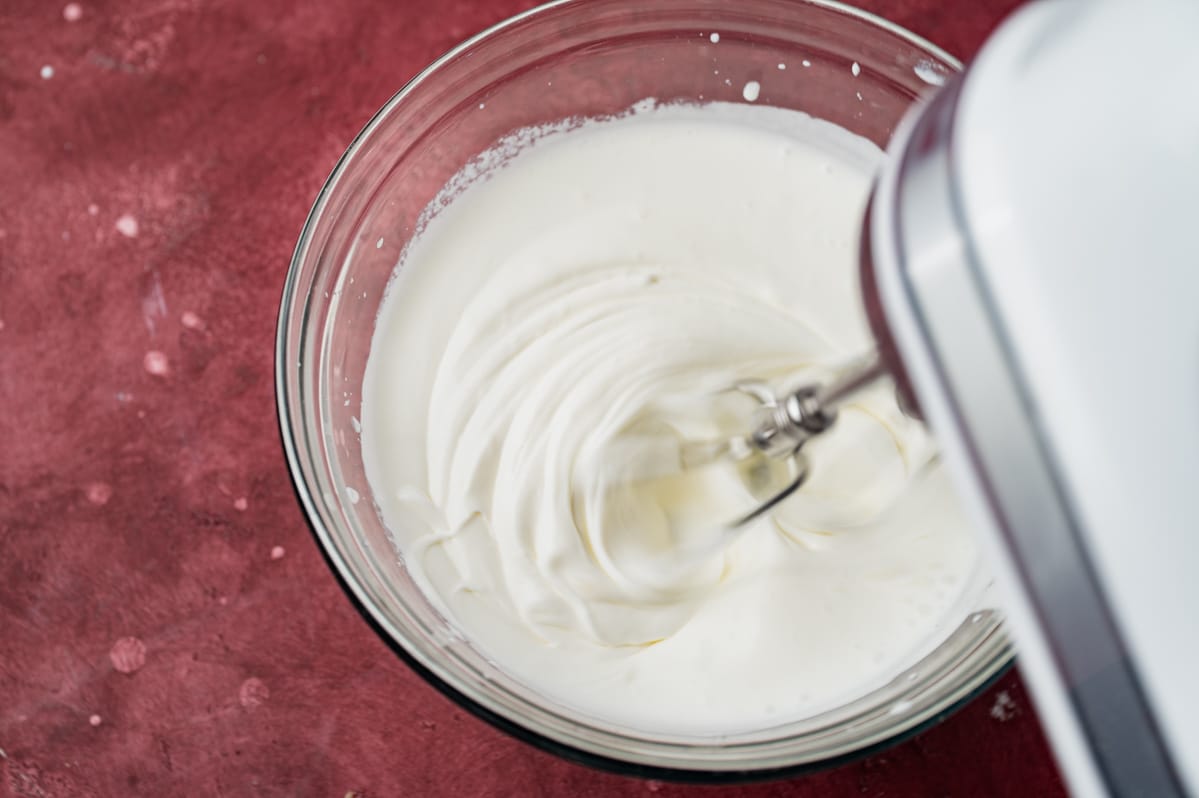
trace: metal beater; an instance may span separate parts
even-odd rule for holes
[[[753,430],[748,436],[733,441],[720,453],[731,455],[738,463],[747,486],[758,502],[756,507],[728,524],[732,528],[738,528],[761,516],[790,496],[805,482],[812,468],[803,450],[807,442],[830,429],[836,421],[838,410],[857,394],[887,373],[876,352],[852,362],[827,384],[807,384],[780,397],[765,383],[754,381],[741,382],[734,388],[759,402]],[[780,462],[787,465],[787,481],[781,484],[773,465]]]

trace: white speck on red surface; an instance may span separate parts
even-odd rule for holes
[[[151,350],[146,353],[143,359],[143,366],[146,372],[155,376],[165,376],[169,374],[170,368],[168,356],[157,350]]]
[[[189,311],[185,311],[180,318],[181,324],[188,329],[199,329],[204,325],[202,320],[196,313]]]
[[[69,22],[75,22],[82,18],[83,14],[82,7],[77,3],[72,2],[66,5],[63,9],[62,14],[64,19]]]
[[[233,504],[234,508],[240,512],[244,512],[248,507],[248,502],[247,498],[243,496],[236,499]]]
[[[102,722],[101,716],[97,714],[92,714],[89,718],[89,724],[94,727],[100,726]]]
[[[1018,713],[1017,705],[1006,690],[1001,690],[996,696],[995,700],[990,710],[991,717],[997,721],[1002,722],[1008,721],[1015,717]]]
[[[85,489],[85,494],[89,502],[97,506],[103,506],[109,501],[112,495],[112,489],[107,483],[101,482],[92,482]]]
[[[133,674],[144,666],[146,658],[146,647],[140,639],[131,636],[118,639],[110,649],[109,658],[115,670],[125,674]]]
[[[53,66],[49,65],[43,65],[40,70],[40,75],[43,80],[49,80],[54,76],[55,72]]]
[[[280,546],[276,546],[271,549],[270,556],[272,560],[277,560],[282,559],[285,555],[285,551],[284,547]]]
[[[264,703],[270,697],[270,691],[262,680],[256,677],[250,677],[241,684],[238,693],[239,704],[247,708],[254,708]]]
[[[139,224],[136,218],[130,214],[127,213],[120,216],[116,221],[114,226],[118,232],[127,237],[132,238],[137,236],[139,232]]]

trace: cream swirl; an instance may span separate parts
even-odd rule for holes
[[[442,357],[432,389],[428,428],[429,495],[450,529],[462,529],[474,516],[482,519],[494,541],[505,585],[520,616],[548,640],[575,633],[606,645],[641,645],[665,638],[686,621],[695,602],[720,580],[727,566],[721,547],[709,545],[713,536],[726,535],[722,524],[754,505],[730,463],[642,482],[628,475],[642,466],[628,459],[671,458],[671,442],[713,440],[747,428],[749,417],[721,407],[720,396],[740,380],[816,373],[836,360],[836,349],[802,321],[728,279],[651,263],[579,264],[568,278],[554,277],[498,305],[518,264],[502,264],[461,315]],[[856,451],[858,455],[835,467],[846,472],[838,484],[859,490],[864,477],[890,470],[905,448],[899,430],[919,438],[917,425],[904,424],[885,395],[876,394],[844,413],[874,427],[884,446],[849,446],[839,434],[817,454],[816,473]],[[795,503],[801,515],[821,494],[818,476]],[[461,573],[470,572],[469,550],[458,550],[453,556]],[[844,496],[834,503],[864,510],[861,498]],[[797,508],[789,508],[773,521],[782,524]],[[801,520],[792,530],[810,531],[813,524]],[[697,550],[708,555],[697,562],[688,555]]]
[[[702,412],[702,401],[739,379],[767,375],[798,366],[796,352],[815,362],[829,357],[832,348],[798,320],[738,290],[737,284],[651,264],[617,264],[586,268],[564,280],[554,279],[498,309],[487,299],[497,292],[484,285],[479,303],[467,306],[444,353],[433,387],[428,426],[429,494],[451,528],[460,528],[475,514],[483,517],[495,541],[505,583],[520,615],[547,638],[569,629],[610,645],[641,644],[666,637],[684,621],[698,585],[716,583],[723,568],[719,557],[681,573],[668,562],[679,538],[692,531],[672,525],[650,495],[639,501],[611,458],[621,436],[648,422],[676,425],[676,432],[698,440],[721,432]],[[730,518],[737,508],[735,474],[707,481],[735,496],[723,508]],[[492,280],[508,279],[502,268]]]
[[[904,489],[932,455],[928,436],[897,409],[889,386],[879,386],[843,412],[834,434],[810,444],[814,477],[799,495],[734,537],[722,527],[752,502],[733,468],[717,467],[676,474],[677,442],[708,440],[746,429],[745,410],[725,390],[741,379],[765,379],[781,390],[821,376],[870,344],[857,304],[852,244],[877,148],[830,125],[774,108],[660,108],[546,137],[507,160],[443,207],[409,248],[380,316],[364,386],[362,436],[373,493],[410,573],[471,640],[532,685],[574,706],[642,728],[723,729],[754,727],[869,688],[936,635],[973,564],[973,550],[939,475],[913,492]]]

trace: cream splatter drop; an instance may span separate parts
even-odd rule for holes
[[[380,249],[383,247],[384,243],[384,237],[380,237],[376,242],[376,249]]]
[[[143,642],[135,637],[122,637],[115,642],[109,652],[109,658],[115,670],[125,674],[130,674],[134,673],[144,666],[146,657],[146,648]]]
[[[133,215],[127,213],[120,216],[116,221],[114,226],[118,232],[127,237],[132,238],[137,236],[139,232],[139,224],[137,220]]]
[[[1002,690],[997,694],[994,702],[990,710],[991,717],[997,721],[1001,722],[1005,722],[1010,720],[1018,714],[1018,710],[1014,701],[1006,690]]]
[[[855,78],[861,74],[861,68],[859,63],[855,61],[851,66],[851,72]]]
[[[112,495],[112,487],[106,483],[97,481],[89,484],[85,489],[85,495],[89,502],[97,506],[102,506],[108,503]]]
[[[239,703],[246,708],[253,708],[261,705],[269,698],[270,692],[265,683],[257,677],[249,677],[239,686],[238,697]]]
[[[82,7],[77,3],[72,2],[66,5],[63,9],[62,14],[64,19],[69,22],[75,22],[82,18],[83,14]]]
[[[750,81],[745,84],[742,93],[745,100],[749,102],[754,102],[760,97],[760,83],[757,81]]]
[[[859,92],[855,92],[856,97],[859,102],[863,100],[863,97],[860,91]]]
[[[43,65],[40,70],[40,77],[44,80],[48,80],[54,77],[55,71],[52,65]]]
[[[810,67],[811,65],[811,61],[806,59],[805,58],[802,62],[802,66],[806,68]]]
[[[715,32],[712,32],[709,38],[712,44],[719,43],[721,37],[719,33]]]
[[[146,372],[155,376],[167,376],[170,370],[169,359],[163,352],[156,350],[151,350],[146,353],[143,359],[143,366]]]
[[[786,68],[786,64],[784,63],[780,63],[776,66],[780,71],[784,71]]]
[[[102,723],[102,719],[100,715],[96,714],[92,714],[89,718],[89,724],[93,727],[99,727]]]
[[[180,318],[181,323],[185,328],[196,330],[202,328],[203,324],[202,320],[198,315],[191,311],[185,311]]]
[[[346,492],[352,503],[356,505],[360,500],[361,497],[359,492],[352,487],[346,485]]]
[[[355,433],[361,433],[361,422],[355,417],[351,415],[350,423],[351,421],[351,426]]]
[[[248,506],[248,502],[247,498],[243,496],[244,497],[239,497],[234,501],[233,505],[236,510],[243,512],[247,510]]]
[[[918,62],[913,69],[914,73],[922,80],[929,85],[940,86],[946,82],[946,69],[938,63],[930,60],[925,59]]]
[[[270,554],[270,558],[273,560],[278,560],[282,559],[285,555],[285,551],[284,547],[276,545],[272,548]]]
[[[485,103],[480,103],[478,107],[480,111],[481,110],[484,110],[486,107]]]
[[[88,215],[93,216],[98,215],[99,211],[99,207],[94,203],[92,203],[87,206],[87,211]]]

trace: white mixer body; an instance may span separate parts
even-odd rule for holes
[[[873,200],[869,245],[886,319],[918,398],[991,552],[1023,670],[1072,791],[1079,795],[1199,795],[1199,3],[1188,0],[1142,2],[1047,0],[1027,7],[1002,26],[961,80],[947,87],[904,123]]]

